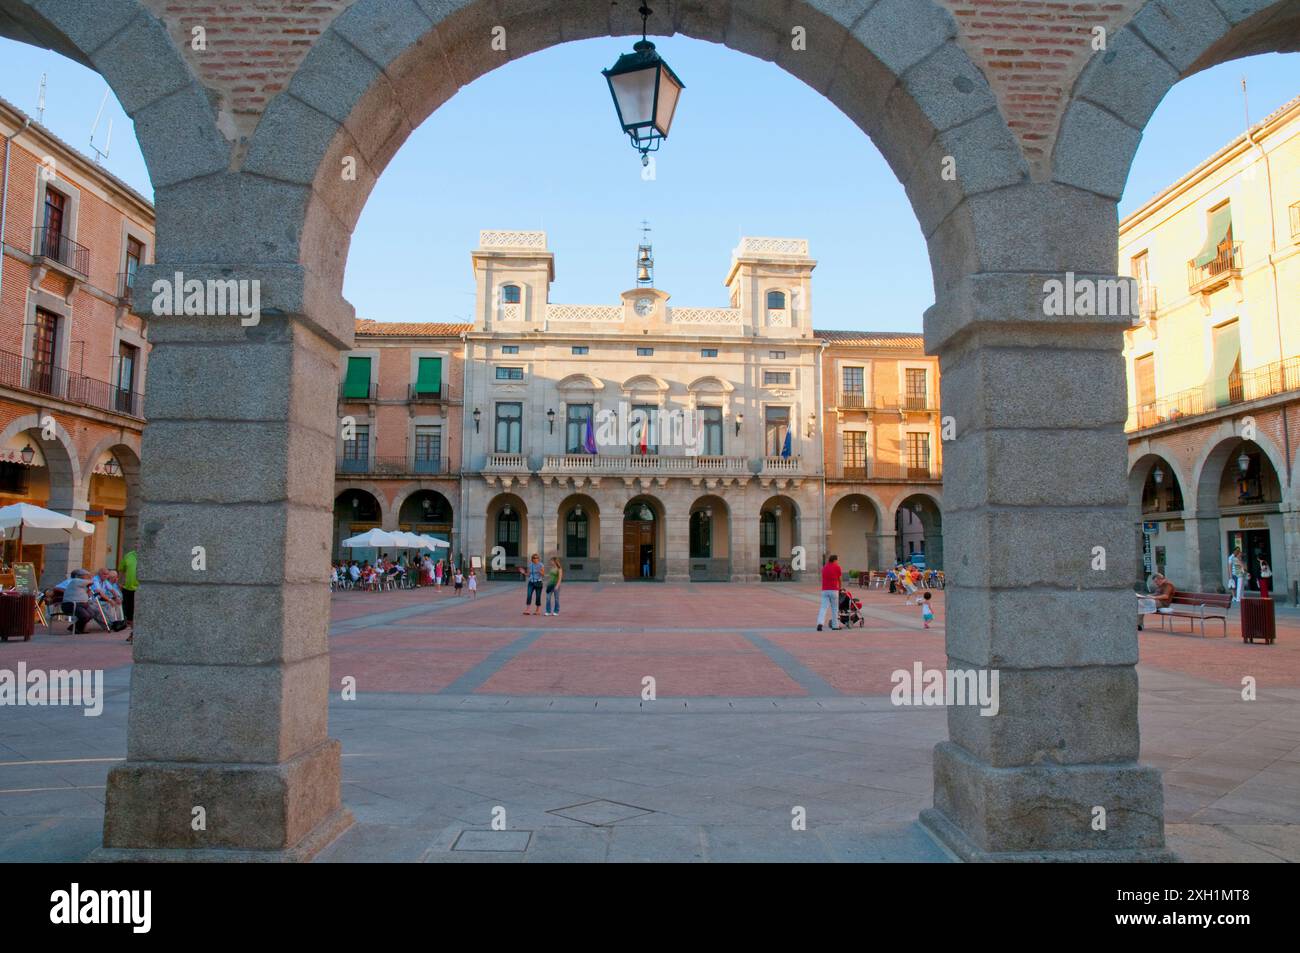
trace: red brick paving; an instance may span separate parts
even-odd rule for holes
[[[522,616],[523,587],[515,584],[488,582],[477,600],[428,590],[381,593],[338,593],[332,598],[334,623],[346,623],[380,613],[426,606],[429,610],[331,637],[333,685],[346,674],[357,678],[360,691],[437,693],[534,630],[544,633],[473,687],[479,693],[638,697],[644,675],[655,676],[658,696],[800,696],[807,690],[745,634],[750,633],[791,657],[838,692],[848,695],[885,695],[891,690],[890,673],[920,660],[925,667],[943,667],[943,593],[935,592],[936,627],[924,632],[914,607],[881,591],[859,591],[869,612],[885,612],[886,619],[868,615],[865,629],[816,633],[814,588],[784,584],[741,585],[573,584],[566,586],[561,617]],[[1227,639],[1147,630],[1139,635],[1141,667],[1184,674],[1213,684],[1238,686],[1245,675],[1253,676],[1260,687],[1300,687],[1300,615],[1283,610],[1278,617],[1278,642],[1271,646],[1241,643],[1238,621],[1230,620]],[[12,668],[19,660],[38,668],[121,668],[131,663],[131,648],[118,634],[65,635],[58,626],[56,635],[39,626],[33,641],[0,643],[0,667]]]

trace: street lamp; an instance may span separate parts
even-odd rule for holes
[[[1163,469],[1157,464],[1154,469],[1152,475],[1155,482],[1158,486],[1163,483],[1164,475]]]
[[[31,465],[34,459],[35,451],[30,444],[26,444],[20,453],[24,465]]]
[[[111,456],[108,461],[104,464],[104,470],[106,474],[111,477],[118,477],[122,475],[122,470],[118,461]]]
[[[601,71],[607,80],[622,129],[628,135],[633,146],[641,153],[643,167],[649,164],[648,153],[658,149],[661,141],[668,136],[679,97],[684,85],[656,51],[654,44],[646,39],[647,21],[652,12],[643,2],[638,11],[643,17],[643,39],[634,45],[634,52],[621,55],[612,68]]]
[[[546,415],[548,420],[549,432],[553,434],[554,425],[556,414],[555,410],[553,408],[548,410]]]
[[[479,408],[475,408],[472,414],[475,427],[475,432],[478,434],[481,415],[481,411]]]
[[[857,502],[853,502],[850,506],[851,512],[857,513],[859,509],[859,505]]]
[[[1236,460],[1240,471],[1244,474],[1247,472],[1250,462],[1250,458],[1244,448]]]
[[[737,413],[735,416],[735,434],[739,435],[741,431],[744,418],[744,413]]]

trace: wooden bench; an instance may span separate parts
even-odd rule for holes
[[[1205,636],[1205,623],[1207,619],[1220,621],[1223,627],[1222,637],[1226,637],[1227,613],[1233,599],[1228,594],[1210,593],[1182,592],[1175,590],[1168,608],[1158,609],[1156,614],[1162,619],[1162,628],[1166,628],[1164,619],[1175,618],[1187,618],[1189,622],[1189,632],[1193,632],[1199,621],[1201,636]]]

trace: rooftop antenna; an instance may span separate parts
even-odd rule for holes
[[[37,120],[43,124],[43,120],[46,104],[47,74],[43,73],[40,81],[37,106]]]
[[[104,94],[91,131],[90,140],[90,148],[95,155],[96,163],[102,165],[109,157],[111,150],[111,144],[113,121],[111,116],[108,123],[107,136],[104,150],[100,150],[95,144],[95,136],[99,127],[109,94],[109,90],[106,86]]]

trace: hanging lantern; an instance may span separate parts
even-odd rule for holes
[[[648,153],[657,150],[661,141],[668,136],[680,94],[685,86],[656,51],[654,44],[646,38],[648,18],[652,12],[644,3],[639,9],[643,19],[643,39],[634,45],[634,52],[620,56],[614,66],[601,72],[607,80],[623,131],[628,134],[632,144],[642,155],[642,165],[649,165]]]
[[[1157,464],[1152,473],[1154,481],[1158,485],[1163,484],[1164,474],[1163,469]]]
[[[1250,462],[1250,458],[1246,451],[1243,449],[1237,460],[1238,466],[1241,473],[1245,474],[1249,468]]]

